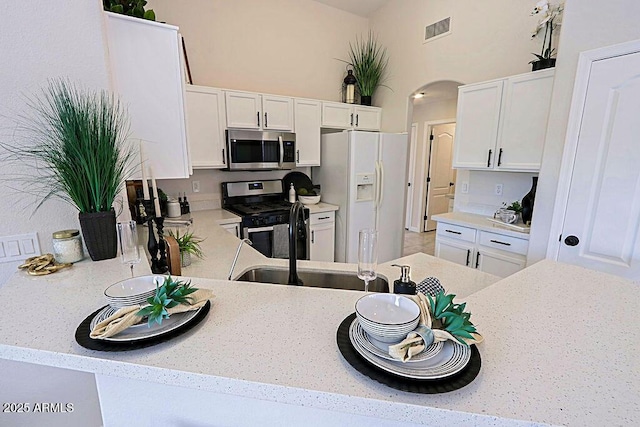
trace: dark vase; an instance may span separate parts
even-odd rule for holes
[[[540,60],[531,62],[532,66],[532,71],[542,70],[543,69],[555,67],[556,59],[557,58],[547,58]]]
[[[528,193],[524,196],[521,202],[522,209],[521,216],[522,214],[522,219],[525,224],[530,224],[532,217],[536,191],[537,187],[538,177],[533,177],[532,180],[533,180],[532,187]]]
[[[85,213],[79,212],[79,220],[86,247],[92,260],[96,261],[115,258],[117,254],[117,242],[116,219],[115,211],[113,209],[106,212]]]
[[[372,98],[371,96],[363,96],[365,95],[361,96],[361,105],[370,106],[371,106]]]

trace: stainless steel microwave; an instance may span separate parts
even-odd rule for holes
[[[295,157],[296,153],[296,142],[294,133],[244,130],[226,130],[227,170],[265,170],[292,169],[296,167]]]

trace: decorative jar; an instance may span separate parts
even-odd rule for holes
[[[56,262],[61,263],[74,263],[80,261],[84,258],[83,245],[79,230],[75,229],[71,229],[69,230],[63,230],[54,232],[52,236],[53,251]]]

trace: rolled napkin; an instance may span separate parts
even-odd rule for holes
[[[431,329],[432,325],[432,320],[427,297],[421,293],[408,296],[420,307],[420,317],[419,326],[413,331],[408,333],[406,339],[395,345],[389,346],[389,355],[394,358],[405,362],[423,351],[434,342],[450,340],[460,344],[460,341],[447,331],[440,329]],[[479,333],[472,333],[473,339],[461,338],[468,345],[482,342],[483,338]]]
[[[141,321],[141,317],[136,314],[144,306],[140,305],[134,305],[121,308],[112,315],[96,325],[89,335],[94,339],[102,339],[112,337],[130,327]],[[206,302],[214,297],[213,291],[206,289],[199,289],[189,295],[190,299],[190,304],[180,304],[167,310],[170,315],[184,312],[197,310],[206,304]]]

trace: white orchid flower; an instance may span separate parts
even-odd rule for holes
[[[549,9],[550,6],[548,0],[540,0],[536,5],[533,10],[531,14],[534,15],[534,14],[547,13]]]

